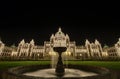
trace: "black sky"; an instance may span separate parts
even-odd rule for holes
[[[98,8],[94,7],[82,8],[42,8],[38,7],[34,8],[28,5],[22,7],[14,3],[15,4],[11,4],[4,6],[4,4],[1,8],[0,15],[0,36],[3,42],[7,45],[18,44],[20,40],[24,39],[29,42],[32,38],[35,40],[36,44],[43,45],[44,41],[49,41],[49,39],[52,33],[56,33],[59,27],[61,27],[64,33],[69,35],[72,41],[76,41],[77,44],[84,45],[85,39],[87,39],[91,41],[92,42],[94,42],[95,39],[98,39],[102,44],[102,45],[106,44],[111,46],[118,41],[118,39],[120,36],[119,28],[120,24],[119,12],[117,9],[111,8]]]

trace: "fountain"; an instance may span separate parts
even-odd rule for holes
[[[58,60],[55,71],[57,76],[63,76],[65,72],[64,66],[62,61],[62,57],[61,56],[62,52],[65,52],[67,48],[65,47],[55,47],[53,48],[56,53],[57,51],[59,55]]]

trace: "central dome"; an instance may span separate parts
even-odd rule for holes
[[[57,33],[55,34],[55,38],[65,38],[65,34],[62,32],[61,28],[59,28]]]

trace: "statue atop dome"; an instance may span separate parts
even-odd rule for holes
[[[58,31],[61,32],[61,28],[59,27]]]

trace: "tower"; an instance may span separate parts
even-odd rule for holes
[[[120,55],[120,38],[119,38],[117,43],[115,44],[115,48],[117,52],[116,52],[119,57]]]
[[[85,44],[86,49],[88,53],[88,57],[92,56],[91,55],[90,45],[90,41],[89,43],[88,39],[86,39]]]
[[[1,40],[0,38],[0,56],[2,52],[5,46],[5,45]]]

